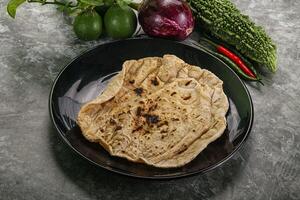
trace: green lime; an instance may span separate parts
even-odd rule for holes
[[[82,13],[75,17],[75,20],[73,25],[74,31],[78,38],[84,40],[94,40],[98,39],[102,32],[102,21],[101,17],[96,11],[92,10],[89,10]]]
[[[104,23],[107,34],[109,36],[113,38],[127,38],[132,36],[136,29],[137,25],[137,19],[135,14],[133,10],[128,6],[122,8],[117,5],[114,5],[109,8],[105,14],[104,19]]]

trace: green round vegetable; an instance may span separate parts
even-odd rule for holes
[[[108,36],[114,38],[127,38],[132,36],[136,29],[137,25],[137,19],[135,14],[133,10],[128,6],[122,8],[117,5],[114,5],[109,8],[105,14],[104,19],[104,23],[106,31]]]
[[[95,40],[99,38],[102,32],[102,19],[101,17],[96,11],[92,10],[88,10],[76,16],[73,26],[74,31],[78,38],[84,40],[88,41],[91,40]]]

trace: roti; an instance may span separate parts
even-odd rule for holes
[[[165,55],[161,57],[149,57],[137,60],[124,61],[122,70],[110,82],[105,90],[95,99],[82,106],[78,115],[78,123],[85,138],[91,142],[98,143],[113,156],[125,158],[130,161],[162,168],[170,168],[183,166],[191,161],[212,142],[221,136],[226,127],[226,120],[225,116],[228,109],[228,100],[223,91],[223,83],[218,77],[208,70],[188,64],[174,55]]]

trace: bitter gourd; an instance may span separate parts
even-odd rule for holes
[[[235,47],[240,52],[247,57],[261,65],[267,67],[270,71],[275,72],[277,68],[276,46],[262,27],[258,26],[253,22],[252,22],[248,16],[241,14],[240,10],[229,0],[188,0],[189,3],[194,13],[195,17],[203,28],[208,31],[214,36]]]

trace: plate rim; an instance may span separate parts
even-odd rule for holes
[[[164,179],[170,179],[181,178],[190,176],[198,174],[204,174],[220,166],[225,163],[230,159],[231,159],[244,144],[250,133],[252,129],[254,118],[254,111],[253,102],[249,91],[246,85],[236,73],[235,71],[231,69],[228,65],[218,58],[209,52],[201,48],[201,44],[195,45],[193,39],[188,39],[184,41],[173,41],[165,39],[160,38],[140,37],[134,37],[121,40],[106,41],[82,52],[62,67],[53,82],[50,91],[48,99],[48,107],[50,116],[52,123],[62,139],[72,150],[91,163],[104,169],[115,173],[131,177],[145,179],[155,179],[159,180]],[[173,42],[179,44],[185,45],[191,47],[208,54],[220,62],[221,62],[236,76],[243,87],[249,100],[250,106],[250,121],[247,128],[246,132],[244,136],[240,142],[233,151],[224,158],[216,163],[205,168],[200,171],[187,172],[183,174],[177,174],[165,176],[160,175],[158,176],[144,176],[135,174],[115,167],[107,166],[102,165],[94,161],[83,154],[78,150],[74,147],[71,144],[66,138],[63,133],[58,126],[54,118],[54,114],[52,108],[53,100],[53,93],[56,85],[60,77],[69,66],[75,61],[87,53],[92,51],[102,45],[107,45],[124,41],[130,41],[133,40],[160,40]]]

